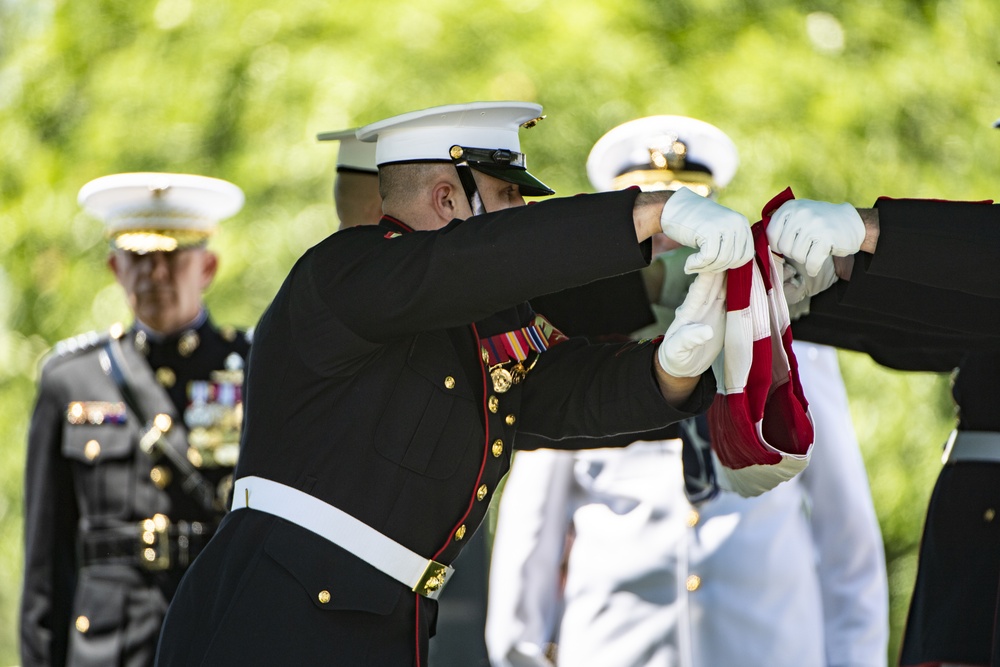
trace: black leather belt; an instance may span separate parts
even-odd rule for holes
[[[206,545],[214,532],[214,526],[208,523],[180,521],[173,523],[163,515],[158,514],[137,524],[107,529],[91,530],[83,534],[81,539],[83,565],[113,564],[137,566],[150,571],[158,571],[186,568]]]

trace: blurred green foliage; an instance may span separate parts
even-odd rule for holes
[[[0,620],[0,664],[16,663],[16,613],[21,565],[21,474],[38,361],[60,339],[129,317],[107,269],[101,224],[80,214],[74,198],[85,181],[110,173],[143,169],[202,173],[232,180],[247,192],[247,207],[212,242],[224,261],[208,300],[217,322],[252,326],[298,254],[337,227],[330,194],[336,147],[315,142],[314,134],[437,104],[493,99],[522,99],[542,102],[549,119],[522,137],[534,171],[564,195],[587,190],[583,165],[592,142],[613,125],[647,113],[686,114],[712,122],[729,133],[741,150],[742,167],[724,199],[753,218],[767,199],[788,184],[798,196],[869,205],[878,195],[986,200],[995,196],[1000,133],[988,128],[1000,113],[999,4],[992,0],[637,0],[376,1],[264,0],[0,0],[0,430],[7,444],[0,452]],[[841,357],[885,539],[892,589],[894,656],[912,582],[923,512],[938,468],[940,447],[953,421],[945,377],[887,372],[858,354]]]

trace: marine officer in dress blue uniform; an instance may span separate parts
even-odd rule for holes
[[[701,326],[672,330],[660,340],[624,345],[592,345],[581,339],[567,339],[526,303],[533,296],[647,265],[652,232],[663,230],[702,249],[694,262],[698,270],[717,271],[748,262],[753,251],[746,217],[695,195],[627,192],[557,199],[524,207],[524,198],[553,192],[527,171],[517,131],[541,116],[539,105],[516,102],[482,102],[425,109],[375,123],[358,130],[360,140],[375,140],[384,215],[377,226],[364,225],[337,232],[304,253],[259,322],[248,368],[245,424],[231,512],[184,579],[166,617],[156,659],[159,666],[262,664],[425,665],[437,614],[437,597],[447,584],[452,564],[482,520],[515,447],[561,446],[562,439],[656,429],[705,409],[714,392],[714,379],[705,372],[723,342]]]
[[[220,222],[241,210],[245,198],[239,187],[222,180],[189,174],[129,173],[101,177],[83,186],[78,199],[85,211],[105,222],[111,246],[108,264],[125,293],[134,322],[60,342],[45,361],[30,426],[25,479],[25,569],[20,617],[20,645],[22,666],[151,666],[165,610],[185,570],[206,544],[227,509],[241,428],[243,371],[250,344],[249,334],[213,324],[201,298],[215,276],[218,260],[205,244]]]
[[[429,663],[431,667],[457,665],[469,667],[489,667],[483,629],[486,618],[486,593],[489,557],[486,531],[475,531],[455,565],[455,573],[439,600],[437,632],[431,639],[429,647]],[[358,141],[355,128],[321,133],[316,136],[319,141],[339,141],[333,195],[341,229],[362,224],[377,224],[381,216],[381,197],[378,191],[378,172],[375,153],[376,143]]]

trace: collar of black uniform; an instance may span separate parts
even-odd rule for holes
[[[379,227],[395,233],[405,233],[415,231],[405,223],[388,215],[383,215],[378,224]]]
[[[168,334],[156,331],[152,329],[136,318],[133,328],[137,332],[142,332],[148,342],[158,344],[170,340],[177,339],[187,331],[200,329],[208,320],[208,313],[203,307],[194,319],[190,322],[176,331]]]

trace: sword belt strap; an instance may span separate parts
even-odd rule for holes
[[[106,359],[106,371],[115,383],[124,401],[140,423],[145,424],[147,429],[142,438],[143,443],[149,441],[151,449],[162,455],[177,474],[183,491],[205,509],[215,513],[222,511],[216,501],[216,493],[214,488],[185,457],[166,442],[163,434],[148,417],[144,412],[129,381],[127,366],[121,356],[120,343],[117,339],[112,338],[105,343],[103,352]]]
[[[988,431],[964,431],[954,430],[951,434],[946,444],[942,459],[944,464],[951,464],[961,461],[972,461],[1000,463],[1000,433]]]
[[[343,511],[309,494],[289,486],[257,476],[249,476],[235,480],[232,511],[248,508],[274,515],[308,530],[333,543],[425,597],[437,599],[453,572],[453,568],[421,556]]]

